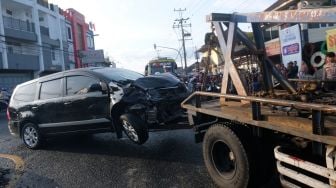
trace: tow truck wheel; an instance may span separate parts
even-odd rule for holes
[[[132,114],[125,114],[120,117],[121,123],[122,126],[125,133],[128,137],[129,139],[135,143],[140,145],[146,142],[148,138],[148,131],[146,123],[139,118]]]
[[[229,128],[221,124],[215,124],[208,129],[205,135],[203,142],[203,155],[206,167],[210,175],[216,184],[221,187],[225,187],[244,188],[248,186],[249,178],[250,178],[249,173],[250,172],[248,156],[243,145],[235,133]]]

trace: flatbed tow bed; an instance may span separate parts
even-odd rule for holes
[[[261,105],[259,114],[262,118],[259,120],[253,119],[253,114],[252,105],[243,103],[240,101],[227,101],[221,104],[220,97],[228,99],[237,99],[246,101],[248,100],[254,102],[259,101],[263,101],[263,104],[278,105],[282,104],[285,107],[292,107],[306,109],[308,108],[320,113],[336,113],[336,106],[315,104],[310,103],[296,102],[284,100],[276,100],[272,99],[268,100],[260,97],[251,97],[204,92],[195,92],[190,96],[181,104],[183,108],[187,109],[190,115],[196,115],[196,112],[232,121],[238,121],[242,123],[272,130],[284,133],[327,144],[336,145],[336,119],[332,118],[326,119],[323,126],[324,134],[313,133],[313,129],[314,125],[313,120],[313,116],[311,119],[296,117],[292,116],[286,112],[276,112],[269,107],[271,106],[265,106]],[[201,107],[196,107],[196,105],[190,104],[191,99],[196,98],[196,96],[201,96],[218,97],[218,99],[201,102]]]

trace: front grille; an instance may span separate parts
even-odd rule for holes
[[[183,87],[183,85],[180,85],[176,87],[166,88],[159,89],[158,92],[162,98],[165,97],[163,98],[169,97],[167,98],[171,97],[175,97],[186,93],[186,88]]]
[[[158,119],[157,121],[157,112],[156,108],[151,109],[146,111],[147,118],[147,122],[150,123],[157,123]]]

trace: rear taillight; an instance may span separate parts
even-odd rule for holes
[[[7,109],[7,113],[6,111],[8,121],[11,119],[8,107]]]

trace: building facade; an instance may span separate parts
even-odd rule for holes
[[[65,18],[70,22],[72,30],[72,37],[74,50],[75,68],[79,68],[83,67],[81,62],[80,51],[84,51],[88,49],[86,37],[86,33],[88,32],[88,24],[86,24],[85,20],[85,16],[74,9],[70,8],[72,9],[67,9],[64,13]]]
[[[60,71],[90,66],[99,66],[99,64],[91,63],[81,64],[88,58],[80,55],[84,54],[92,54],[99,59],[105,59],[102,50],[95,52],[94,39],[94,34],[92,30],[85,21],[85,16],[74,9],[62,10],[57,5],[51,4],[46,0],[0,0],[0,88],[7,88],[11,90],[18,84],[32,79],[36,77]],[[94,61],[98,59],[90,58]]]
[[[66,33],[66,21],[61,11],[56,5],[50,4],[45,0],[1,0],[0,3],[0,74],[0,87],[12,89],[18,84],[48,72],[56,72],[70,68],[69,53],[63,53],[69,51],[68,43],[64,34]]]
[[[94,35],[92,24],[88,24],[85,19],[84,15],[74,9],[70,8],[72,9],[67,9],[64,13],[65,18],[71,23],[73,39],[74,52],[75,66],[76,68],[89,67],[96,67],[107,66],[107,63],[105,63],[103,50],[95,50]]]

